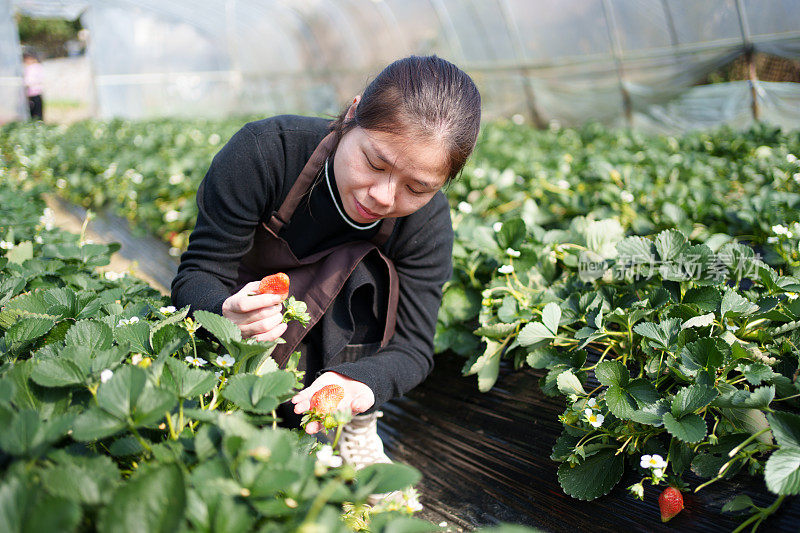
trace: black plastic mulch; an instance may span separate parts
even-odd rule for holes
[[[384,415],[379,421],[379,432],[392,459],[414,466],[423,473],[423,479],[417,486],[424,509],[418,516],[437,524],[442,521],[467,530],[504,522],[526,525],[553,532],[590,531],[594,532],[733,531],[744,519],[720,513],[721,507],[738,493],[747,493],[759,507],[771,505],[777,497],[767,491],[762,480],[741,474],[730,481],[718,482],[697,492],[683,492],[685,510],[667,524],[662,524],[657,502],[660,490],[645,484],[645,501],[640,501],[627,493],[626,488],[640,479],[629,471],[609,495],[589,502],[574,499],[564,494],[557,480],[557,464],[550,459],[551,449],[562,428],[557,416],[564,411],[563,398],[549,398],[539,390],[538,379],[543,373],[529,369],[515,371],[503,363],[497,385],[487,393],[479,393],[475,377],[460,377],[464,358],[449,354],[438,355],[434,371],[426,381],[408,394],[381,407]],[[777,513],[763,523],[759,531],[800,532],[800,497],[786,499]],[[693,488],[705,481],[688,474],[684,479]]]

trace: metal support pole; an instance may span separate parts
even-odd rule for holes
[[[632,101],[629,93],[624,84],[624,72],[622,60],[622,51],[618,36],[618,30],[610,3],[610,0],[602,0],[602,5],[606,21],[607,28],[611,45],[612,54],[616,68],[622,100],[624,114],[629,127],[633,127]]]
[[[754,46],[751,38],[751,34],[744,7],[742,0],[736,0],[736,6],[742,38],[745,59],[748,67],[749,82],[751,93],[751,109],[754,121],[760,121],[760,111],[758,103],[757,92],[756,86],[758,81],[754,58]]]
[[[519,73],[521,77],[521,84],[527,107],[530,117],[535,126],[540,129],[545,129],[547,125],[537,108],[534,90],[531,81],[531,70],[524,68],[520,68]],[[525,48],[521,36],[520,30],[515,18],[512,15],[508,0],[500,0],[501,13],[511,36],[511,41],[518,61],[523,62],[525,59]]]

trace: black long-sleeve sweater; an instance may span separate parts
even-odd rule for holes
[[[284,115],[249,123],[236,133],[214,158],[197,192],[198,217],[172,286],[172,300],[176,306],[191,305],[192,310],[202,309],[221,314],[222,304],[233,292],[241,259],[252,247],[255,228],[278,209],[316,147],[328,132],[330,121],[324,119]],[[389,344],[371,356],[321,369],[316,374],[333,371],[367,384],[375,393],[375,408],[390,399],[400,396],[422,382],[433,368],[433,340],[442,286],[451,277],[453,233],[447,199],[438,191],[426,205],[411,215],[398,219],[394,231],[381,250],[394,262],[398,273],[400,289],[396,330]],[[313,188],[308,200],[301,202],[290,222],[280,233],[296,256],[302,258],[340,243],[371,238],[379,229],[357,229],[350,226],[337,210],[329,189],[324,181]]]

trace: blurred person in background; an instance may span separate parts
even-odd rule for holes
[[[23,54],[23,79],[27,97],[30,117],[31,120],[43,120],[43,101],[42,97],[44,81],[44,76],[43,67],[35,53],[31,51],[25,51]]]
[[[271,355],[283,367],[295,349],[301,352],[299,369],[305,371],[305,389],[277,409],[284,427],[298,427],[314,393],[327,384],[343,386],[346,395],[339,405],[351,410],[354,418],[344,428],[338,448],[344,460],[359,468],[378,462],[389,462],[377,432],[378,406],[420,385],[433,369],[434,337],[443,284],[451,278],[453,234],[449,206],[441,188],[458,175],[475,146],[480,124],[481,97],[472,79],[453,64],[435,56],[409,57],[390,64],[334,119],[283,115],[248,123],[215,156],[197,192],[198,218],[171,289],[174,304],[219,313],[238,325],[244,338],[268,341],[283,338]],[[306,302],[312,318],[308,328],[282,322],[282,295],[254,294],[263,275],[286,272],[291,280],[290,295]],[[323,429],[319,422],[309,422],[305,431],[314,434]]]

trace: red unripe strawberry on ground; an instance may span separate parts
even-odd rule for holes
[[[288,275],[282,272],[266,276],[261,280],[256,294],[273,294],[280,295],[284,300],[287,296],[288,298],[290,282]]]
[[[339,403],[344,397],[344,387],[334,384],[330,384],[323,387],[313,394],[310,401],[311,409],[317,413],[323,415],[328,414],[334,411]]]
[[[662,522],[666,522],[675,516],[684,508],[682,495],[675,487],[667,487],[659,496],[659,507],[660,509]]]

